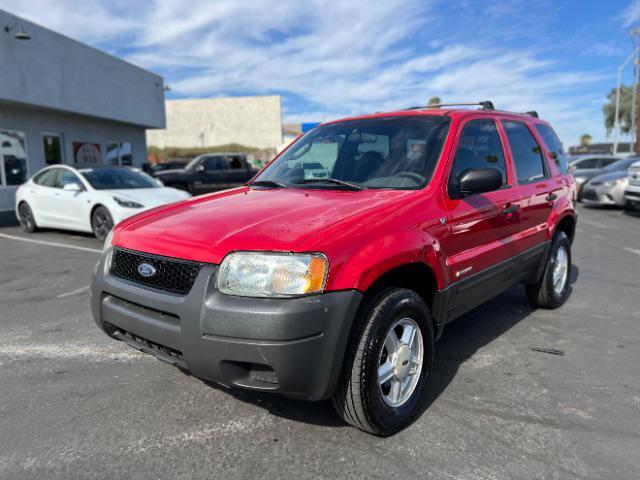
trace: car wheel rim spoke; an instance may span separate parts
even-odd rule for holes
[[[377,373],[378,377],[378,388],[384,402],[391,407],[399,407],[410,399],[419,381],[422,367],[424,352],[423,341],[419,326],[413,319],[404,318],[394,323],[387,333],[380,354]]]
[[[568,255],[565,247],[561,246],[557,251],[553,267],[553,272],[552,276],[553,288],[556,294],[560,295],[564,289],[567,279],[569,266]]]

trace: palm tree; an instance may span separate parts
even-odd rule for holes
[[[592,136],[591,135],[587,133],[580,136],[580,146],[584,147],[588,146],[591,140],[592,140]]]
[[[619,117],[620,127],[621,131],[626,134],[630,132],[632,123],[631,115],[632,111],[633,91],[633,87],[622,85],[620,91]],[[615,87],[607,96],[607,103],[605,103],[603,107],[604,121],[607,133],[609,136],[615,125],[615,115],[616,93]]]
[[[440,97],[436,96],[434,96],[428,101],[428,105],[437,105],[442,103]]]

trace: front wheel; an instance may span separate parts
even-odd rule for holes
[[[91,219],[91,224],[93,232],[97,239],[101,241],[104,241],[109,233],[113,229],[114,223],[111,215],[107,208],[102,206],[99,206],[93,211]]]
[[[422,298],[414,291],[401,288],[387,288],[369,299],[358,316],[349,344],[338,386],[332,400],[335,409],[346,422],[364,431],[380,436],[389,436],[411,424],[423,410],[426,403],[426,385],[432,370],[434,354],[434,337],[428,307]]]
[[[570,242],[567,236],[564,232],[557,232],[553,238],[543,276],[537,283],[530,285],[526,285],[526,293],[531,304],[535,307],[550,309],[557,308],[565,303],[570,293],[569,285],[571,268],[571,247]]]

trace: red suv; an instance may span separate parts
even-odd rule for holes
[[[245,186],[146,211],[115,226],[92,280],[92,312],[99,327],[111,336],[197,376],[230,386],[273,392],[309,400],[331,399],[344,421],[379,436],[390,435],[411,423],[424,407],[433,366],[435,343],[449,322],[515,284],[524,283],[529,301],[541,308],[556,308],[564,303],[570,292],[571,245],[575,230],[574,186],[561,145],[551,127],[533,112],[523,114],[495,111],[491,102],[482,102],[479,109],[428,107],[356,117],[323,124],[304,134]]]

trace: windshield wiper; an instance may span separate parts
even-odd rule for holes
[[[293,183],[300,184],[328,183],[338,185],[347,189],[357,191],[365,189],[366,187],[361,186],[345,181],[337,179],[329,178],[315,178],[313,179],[300,179],[293,182]]]
[[[248,185],[249,187],[254,186],[259,186],[275,188],[287,188],[287,185],[283,183],[275,181],[269,180],[258,180],[253,182]]]

